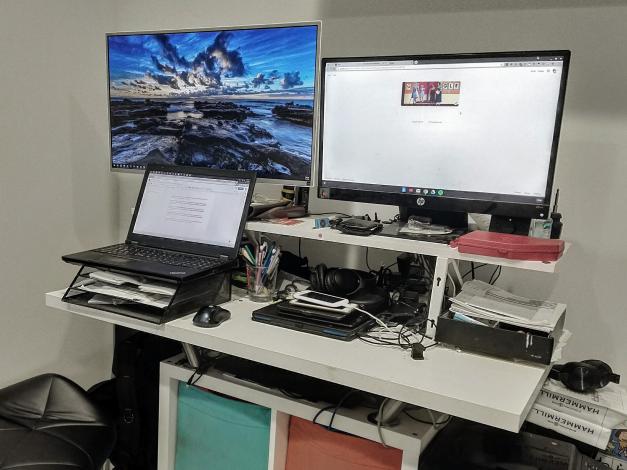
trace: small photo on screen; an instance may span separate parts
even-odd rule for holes
[[[295,25],[226,30],[156,33],[118,34],[108,36],[108,53],[112,167],[117,168],[143,168],[150,163],[196,166],[226,169],[255,171],[259,177],[295,180],[309,180],[311,169],[318,25]]]
[[[403,82],[402,89],[402,106],[458,106],[459,102],[461,83],[460,81],[421,81],[419,82]]]

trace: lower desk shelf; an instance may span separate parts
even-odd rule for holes
[[[270,437],[268,463],[268,470],[283,470],[285,466],[289,420],[292,416],[311,421],[323,405],[313,403],[288,397],[277,391],[227,377],[212,369],[195,384],[200,387],[271,409]],[[159,470],[170,470],[175,468],[177,405],[179,383],[187,381],[194,370],[185,366],[185,356],[181,355],[161,363],[160,374],[159,449]],[[438,432],[433,426],[416,422],[402,415],[400,423],[393,427],[382,427],[381,432],[386,445],[403,451],[402,470],[416,469],[419,455]],[[373,410],[365,408],[340,409],[333,420],[333,428],[340,431],[376,442],[380,441],[377,426],[369,422],[367,417]],[[328,424],[333,411],[325,411],[316,420],[323,425]]]

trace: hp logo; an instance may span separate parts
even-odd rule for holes
[[[426,202],[424,198],[422,197],[418,197],[416,200],[416,204],[419,206],[423,206],[425,203]]]

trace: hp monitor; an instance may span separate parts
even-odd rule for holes
[[[111,34],[107,37],[111,157],[111,168],[126,170],[142,170],[150,163],[255,171],[259,178],[286,184],[308,185],[311,178],[314,137],[316,82],[319,24],[287,25],[233,28],[216,30]]]
[[[398,205],[402,216],[412,212],[447,215],[474,212],[524,218],[548,218],[570,53],[566,51],[489,53],[367,58],[331,58],[322,60],[323,88],[321,111],[319,197]]]

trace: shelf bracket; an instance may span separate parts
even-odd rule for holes
[[[428,320],[426,331],[427,336],[433,337],[438,319],[442,311],[446,283],[449,264],[452,261],[448,258],[440,257],[436,257],[436,262],[434,270],[433,282],[429,305]]]

